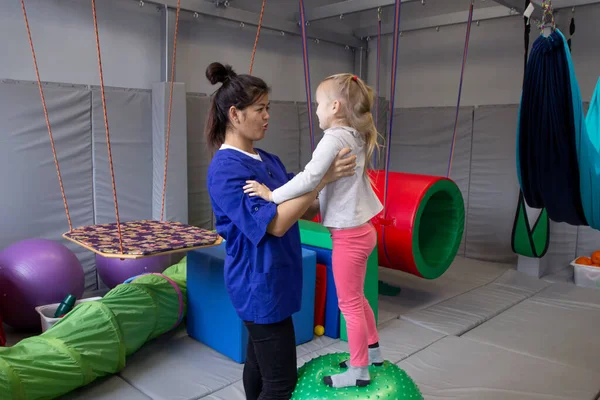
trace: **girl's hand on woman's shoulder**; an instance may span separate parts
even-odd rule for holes
[[[244,193],[249,194],[250,197],[258,196],[267,201],[272,203],[272,193],[270,189],[263,184],[253,180],[248,180],[243,188],[244,189]]]

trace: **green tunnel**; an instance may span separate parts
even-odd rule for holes
[[[142,275],[131,283],[119,285],[104,296],[101,300],[81,303],[44,333],[24,339],[12,347],[0,347],[0,391],[2,399],[25,400],[52,399],[70,392],[99,378],[117,373],[125,367],[126,357],[137,351],[147,342],[161,335],[177,326],[185,314],[186,308],[186,258],[163,272],[164,277],[157,275]]]

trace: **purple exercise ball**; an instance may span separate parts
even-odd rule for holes
[[[85,289],[85,278],[82,265],[74,253],[62,244],[55,241],[43,239],[29,239],[12,244],[0,253],[0,313],[6,324],[16,329],[41,329],[40,317],[35,310],[37,306],[60,303],[66,295],[70,294],[80,299]]]
[[[129,278],[146,273],[162,273],[169,265],[170,255],[155,256],[137,259],[129,259],[109,258],[96,255],[96,265],[98,274],[105,285],[111,289],[122,283]]]

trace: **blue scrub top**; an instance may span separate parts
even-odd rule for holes
[[[283,164],[278,157],[256,148],[262,161],[253,158],[234,149],[223,149],[217,151],[208,169],[207,185],[216,221],[216,230],[226,241],[226,257],[224,271],[225,284],[233,305],[241,319],[261,324],[275,323],[283,320],[300,310],[302,286],[302,252],[299,227],[296,222],[281,238],[266,233],[267,227],[276,214],[277,206],[256,196],[252,197],[244,193],[243,188],[247,180],[256,180],[273,190],[288,182],[294,175],[287,172]]]

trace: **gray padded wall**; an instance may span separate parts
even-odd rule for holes
[[[105,88],[105,94],[113,163],[120,222],[152,218],[152,93],[148,90]],[[95,224],[112,223],[116,221],[115,207],[106,140],[106,133],[100,88],[96,87],[92,89],[92,115],[94,192]],[[98,289],[106,288],[98,276]]]
[[[188,224],[188,189],[187,166],[187,132],[186,109],[186,93],[184,83],[175,82],[173,86],[173,90],[170,137],[169,144],[167,180],[164,209],[164,219],[170,221],[176,221]],[[152,126],[153,138],[152,213],[153,219],[160,220],[161,214],[164,176],[164,170],[166,155],[166,143],[170,97],[170,83],[160,82],[152,85]]]
[[[276,155],[280,158],[288,171],[296,173],[300,171],[300,153],[299,149],[300,139],[300,130],[298,122],[298,116],[297,105],[292,102],[271,101],[269,125],[265,138],[261,141],[256,143],[256,147],[260,148]]]
[[[518,105],[494,106],[478,107],[474,113],[471,177],[467,223],[467,240],[465,256],[473,258],[502,262],[514,262],[517,256],[511,250],[511,235],[518,198],[519,187],[516,172],[516,159],[515,136],[518,113]]]
[[[8,227],[0,237],[0,248],[29,237],[44,237],[62,241],[75,251],[86,269],[86,289],[96,289],[95,259],[92,253],[61,239],[61,234],[68,230],[37,87],[34,82],[5,82],[0,84],[0,114],[3,124],[0,130],[0,154],[4,167],[0,169],[0,182],[6,189],[1,197],[3,226]],[[458,254],[474,258],[509,262],[517,260],[510,247],[510,239],[518,192],[515,165],[515,133],[518,105],[461,108],[451,179],[455,180],[463,193],[467,209],[465,236]],[[99,91],[85,87],[47,85],[45,91],[74,227],[114,221],[114,208],[106,148],[103,116]],[[168,97],[168,86],[158,84],[163,99],[154,105],[159,112],[152,113],[152,101],[157,101],[149,91],[108,88],[106,94],[121,220],[152,218],[152,201],[159,202],[162,188],[162,160],[164,156],[164,142],[160,136],[157,144],[152,134],[159,135],[166,122],[165,101]],[[170,159],[169,182],[176,181],[177,191],[187,190],[186,199],[190,224],[212,228],[212,212],[206,188],[206,173],[210,158],[203,135],[209,100],[205,95],[186,94],[187,120],[182,120],[181,91],[184,87],[178,87],[174,112]],[[391,170],[425,174],[446,175],[455,108],[395,109]],[[311,157],[306,104],[273,101],[270,126],[266,137],[258,146],[278,155],[290,171],[298,173]],[[574,256],[588,254],[597,248],[600,233],[587,227],[576,227],[552,222],[550,250],[544,260],[545,274],[563,273]],[[385,136],[388,119],[387,101],[380,101],[379,132]],[[316,144],[322,134],[314,114]],[[187,141],[177,137],[183,128]],[[21,176],[25,183],[16,183]]]
[[[392,138],[391,143],[390,170],[394,171],[439,176],[446,176],[451,147],[456,109],[452,107],[436,108],[395,109]],[[457,129],[457,134],[450,178],[454,180],[460,189],[464,199],[466,210],[469,203],[469,183],[472,124],[472,107],[461,107]],[[458,254],[463,255],[465,251],[465,234],[461,243]]]
[[[591,253],[595,251],[600,249],[600,231],[592,229],[588,226],[582,226],[578,227],[573,227],[574,235],[576,239],[577,246],[570,254],[568,261],[570,262],[578,256],[591,256]]]
[[[105,89],[113,162],[118,200],[120,221],[144,219],[152,218],[152,95],[150,91],[118,89]],[[116,221],[115,209],[106,140],[106,135],[100,89],[93,89],[92,94],[92,111],[95,211],[95,223],[111,223]]]
[[[211,157],[206,144],[204,133],[204,129],[209,106],[209,98],[201,94],[188,93],[186,97],[187,111],[187,149],[188,171],[188,224],[208,229],[213,229],[213,215],[209,196],[206,185],[206,176]]]
[[[548,251],[541,261],[542,276],[547,275],[551,275],[564,273],[564,270],[572,269],[569,264],[575,257],[578,246],[578,241],[580,242],[583,235],[578,237],[578,227],[563,223],[557,223],[551,220],[550,227],[550,243]]]
[[[73,250],[82,263],[86,276],[86,290],[97,287],[93,253],[62,239],[61,235],[69,229],[63,203],[38,88],[33,82],[4,83],[0,84],[0,163],[0,184],[3,189],[0,198],[0,219],[2,226],[0,237],[0,250],[14,242],[30,238],[44,238],[61,242]],[[94,223],[92,176],[91,120],[90,113],[91,93],[84,87],[45,85],[44,92],[73,228]]]
[[[297,172],[303,169],[306,164],[311,160],[312,152],[310,138],[310,133],[307,102],[299,102],[297,105],[298,117],[300,132],[299,144],[300,156],[300,164]],[[322,136],[322,131],[319,127],[318,119],[316,113],[317,104],[312,105],[313,122],[314,144],[316,146]]]

